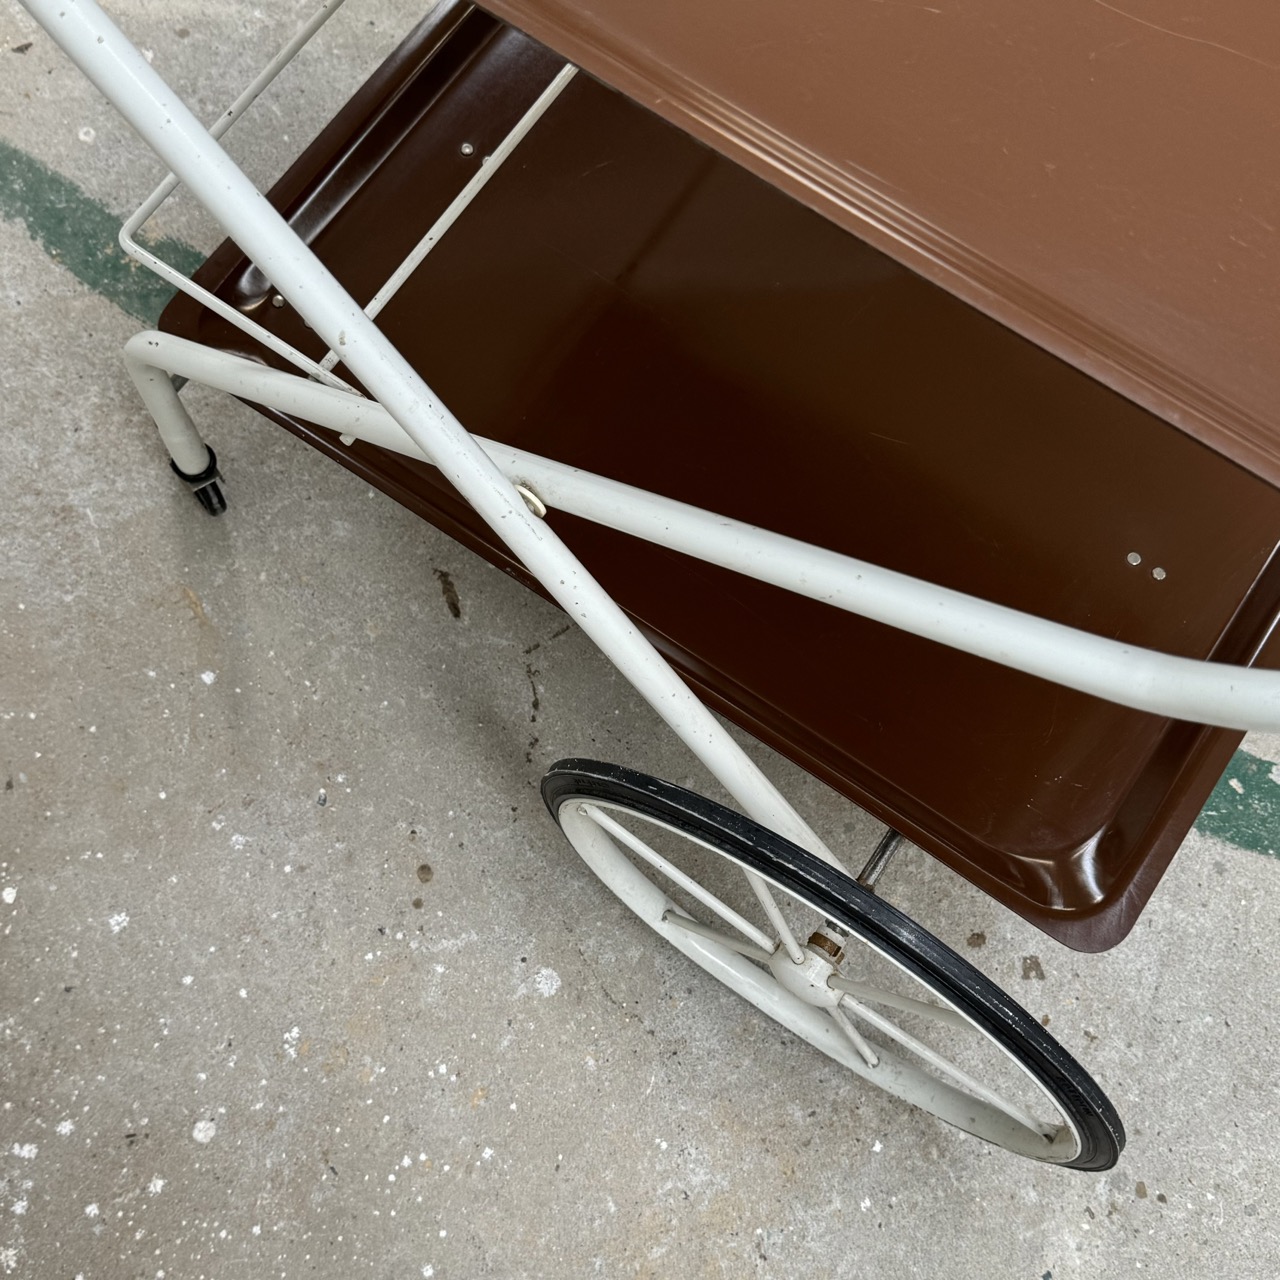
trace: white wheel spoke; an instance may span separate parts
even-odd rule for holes
[[[866,1063],[868,1067],[874,1068],[879,1065],[879,1057],[860,1033],[839,1007],[835,1006],[830,1009],[831,1015],[836,1024],[851,1042],[856,1050]]]
[[[673,909],[669,909],[663,913],[662,922],[670,926],[674,926],[712,941],[739,954],[762,963],[767,963],[773,953],[735,936],[716,929]]]
[[[803,962],[803,951],[785,921],[767,885],[759,876],[748,870],[743,870],[746,878],[774,928],[781,944],[787,952],[793,962],[799,964]]]
[[[767,952],[771,953],[775,946],[775,940],[675,866],[627,829],[592,804],[584,802],[578,807],[582,813],[644,860],[654,867]]]
[[[828,980],[829,986],[862,1002],[868,1002],[896,1009],[902,1012],[916,1014],[944,1024],[977,1034],[977,1029],[961,1015],[955,1011],[942,1006],[892,993],[833,974]]]
[[[945,1058],[883,1016],[861,1004],[847,994],[841,997],[841,1004],[849,1009],[865,1022],[881,1031],[940,1072],[949,1077],[977,1098],[996,1108],[1029,1130],[1040,1134],[1048,1140],[1056,1136],[1057,1128],[1037,1119],[1024,1109],[1004,1099],[1000,1094],[977,1081]]]

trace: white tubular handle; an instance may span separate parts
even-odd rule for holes
[[[835,864],[834,856],[556,536],[527,509],[518,492],[378,328],[208,134],[196,118],[92,0],[23,0],[25,7],[225,230],[386,410],[424,457],[428,456],[553,597],[590,636],[751,817]]]
[[[1280,673],[1204,662],[1131,646],[1023,613],[755,527],[491,441],[477,442],[510,480],[532,489],[548,508],[561,510],[950,646],[1129,707],[1179,719],[1243,730],[1280,731]],[[150,364],[389,449],[429,461],[380,405],[166,335],[150,332],[133,338],[125,350],[132,366]]]

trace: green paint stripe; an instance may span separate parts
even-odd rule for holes
[[[1242,848],[1273,857],[1280,857],[1280,766],[1242,751],[1237,751],[1206,804],[1196,824],[1197,830],[1222,839]]]
[[[71,271],[83,283],[143,323],[153,326],[174,292],[167,284],[125,255],[118,245],[119,217],[80,190],[76,185],[21,151],[0,140],[0,217],[23,222],[29,235],[43,247],[50,257]],[[204,257],[181,241],[163,238],[145,242],[159,257],[188,275],[200,265]]]

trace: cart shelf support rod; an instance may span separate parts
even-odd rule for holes
[[[529,489],[548,510],[560,510],[972,654],[1132,708],[1187,721],[1238,729],[1280,732],[1280,673],[1200,660],[1140,648],[999,605],[707,511],[496,442],[477,441],[507,478]],[[126,344],[126,361],[166,440],[186,430],[199,442],[189,421],[177,432],[165,424],[185,412],[163,374],[176,374],[408,456],[433,462],[377,403],[166,334],[144,331]]]

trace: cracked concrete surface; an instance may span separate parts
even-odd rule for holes
[[[75,279],[15,221],[0,221],[4,551],[0,579],[0,1276],[126,1277],[819,1276],[1080,1277],[1133,1275],[1273,1277],[1280,1268],[1275,1222],[1280,1181],[1267,1137],[1279,1111],[1273,959],[1280,932],[1280,862],[1192,834],[1131,938],[1100,957],[1066,952],[917,852],[894,865],[885,893],[1020,998],[1101,1081],[1126,1121],[1130,1143],[1117,1170],[1096,1177],[1037,1167],[986,1147],[854,1082],[660,945],[595,881],[542,811],[536,787],[548,763],[569,754],[615,759],[675,781],[703,785],[695,764],[563,615],[235,402],[193,390],[189,399],[219,451],[232,510],[212,522],[175,482],[117,354],[138,323]],[[123,217],[154,184],[157,166],[10,0],[0,7],[0,135]],[[308,6],[119,2],[119,20],[206,117],[229,99]],[[394,42],[405,21],[394,5],[357,1],[234,148],[268,179]],[[869,847],[877,828],[813,780],[754,745],[750,748],[819,829],[846,848]],[[207,252],[219,237],[195,210],[175,208],[161,229]]]

